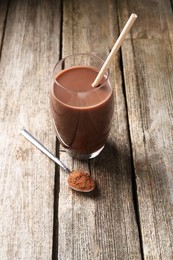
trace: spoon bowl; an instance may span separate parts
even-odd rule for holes
[[[68,186],[77,191],[88,192],[92,191],[95,187],[95,183],[93,179],[89,174],[85,172],[73,170],[69,175],[68,180]]]
[[[95,183],[93,178],[87,173],[80,171],[76,171],[74,170],[72,171],[65,165],[46,148],[37,140],[27,131],[24,129],[23,128],[20,132],[23,136],[33,144],[40,150],[45,154],[52,160],[60,166],[65,172],[69,174],[68,181],[68,186],[72,189],[76,191],[83,192],[91,192],[95,187]]]

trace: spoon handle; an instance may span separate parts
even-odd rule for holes
[[[23,129],[19,132],[34,145],[39,149],[51,159],[56,163],[68,173],[71,172],[60,160],[56,157],[46,148],[37,140],[27,131],[24,129]]]

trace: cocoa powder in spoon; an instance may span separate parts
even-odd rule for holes
[[[68,185],[74,189],[80,191],[86,192],[94,189],[95,187],[95,183],[93,179],[93,178],[90,177],[90,175],[84,172],[78,171],[72,171],[69,176],[68,181]]]

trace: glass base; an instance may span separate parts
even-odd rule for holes
[[[76,159],[82,160],[86,160],[94,158],[100,154],[100,153],[103,149],[105,145],[103,145],[100,149],[95,152],[88,154],[80,154],[77,152],[68,150],[71,148],[67,148],[69,147],[64,143],[57,130],[54,119],[53,120],[54,128],[58,139],[63,147],[65,148],[70,156]]]
[[[99,155],[102,150],[103,150],[104,146],[102,147],[98,150],[95,152],[88,154],[78,154],[76,151],[76,153],[73,151],[69,151],[67,150],[69,155],[74,158],[77,159],[82,160],[86,160],[94,158]]]

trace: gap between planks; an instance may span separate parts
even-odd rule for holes
[[[0,44],[0,59],[1,61],[1,56],[3,45],[5,35],[6,27],[7,19],[9,10],[10,0],[7,2],[6,14],[5,12],[5,14],[3,26],[2,35],[0,41],[1,41]]]
[[[130,133],[130,129],[128,113],[128,109],[126,93],[125,82],[125,77],[123,67],[123,61],[122,52],[122,48],[120,48],[119,62],[122,80],[122,87],[125,103],[126,112],[127,130],[128,138],[129,140],[131,164],[132,182],[133,201],[134,208],[135,212],[135,216],[138,230],[140,247],[141,251],[141,256],[142,260],[144,260],[144,255],[143,244],[141,228],[140,219],[139,207],[137,191],[137,186],[135,172],[133,157],[132,146],[132,142]],[[117,22],[119,34],[120,34],[120,25],[118,12],[117,13]],[[117,1],[116,4],[117,10],[118,10]],[[133,46],[133,39],[131,39],[132,43]]]
[[[140,247],[141,252],[141,256],[142,260],[144,260],[144,255],[143,244],[141,226],[140,217],[139,206],[137,190],[137,185],[136,180],[134,163],[133,158],[132,146],[132,142],[130,132],[130,127],[128,113],[128,109],[126,93],[125,81],[125,77],[123,67],[123,61],[122,52],[122,48],[120,48],[119,53],[120,53],[119,58],[119,62],[122,80],[122,87],[125,103],[126,113],[127,129],[127,133],[128,135],[130,152],[131,164],[132,189],[133,195],[133,202],[135,214],[136,222],[138,230]],[[120,33],[120,25],[118,13],[117,14],[118,27],[119,35]],[[133,38],[131,38],[132,46],[133,44]],[[117,3],[116,1],[116,5],[117,7]]]
[[[59,200],[59,196],[60,178],[60,172],[59,167],[56,163],[55,168],[54,187],[54,200],[53,219],[53,228],[52,247],[52,259],[57,259],[58,251],[58,239],[59,227],[58,218]],[[62,59],[62,44],[63,26],[63,0],[60,0],[60,11],[61,15],[60,22],[59,49],[59,60]],[[58,139],[56,137],[56,156],[59,157],[59,151],[60,147]]]
[[[52,241],[53,239],[52,246],[52,259],[57,259],[58,251],[58,234],[59,228],[58,219],[59,199],[59,194],[60,180],[60,175],[59,177],[60,172],[59,167],[56,163],[55,165],[55,169],[54,186],[54,206],[53,213],[54,211],[53,222],[53,236]],[[56,140],[56,156],[59,157],[59,143],[57,137]]]
[[[139,239],[142,260],[144,260],[144,255],[143,244],[141,228],[140,220],[139,207],[137,191],[137,185],[136,181],[134,164],[133,157],[132,146],[132,142],[130,134],[130,127],[129,123],[128,110],[126,93],[125,84],[125,80],[123,68],[122,51],[120,47],[119,65],[120,64],[122,79],[122,85],[124,98],[125,102],[126,112],[127,126],[130,150],[131,160],[131,164],[132,182],[133,200],[134,208],[135,212],[135,216],[138,229]]]

